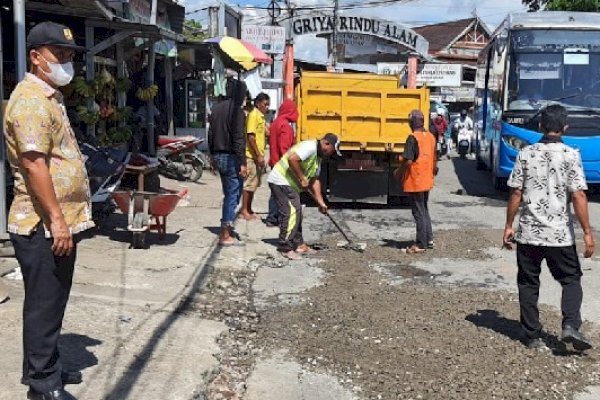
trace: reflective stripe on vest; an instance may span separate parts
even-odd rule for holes
[[[419,150],[417,160],[412,162],[405,176],[403,188],[405,192],[413,193],[414,192],[425,192],[433,189],[434,179],[433,171],[436,154],[435,153],[436,144],[434,136],[428,132],[414,132],[412,135],[416,138]]]
[[[292,147],[278,162],[274,167],[280,175],[284,177],[288,183],[295,191],[300,192],[302,191],[298,181],[293,171],[291,171],[289,164],[289,157],[294,153],[295,153],[298,147],[302,143],[299,143]],[[311,179],[315,177],[318,171],[320,164],[320,160],[317,154],[316,154],[301,162],[301,167],[307,179]]]

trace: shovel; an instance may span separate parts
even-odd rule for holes
[[[346,242],[339,242],[337,247],[353,250],[359,252],[364,252],[367,246],[366,243],[357,243],[353,242],[350,238],[337,222],[328,211],[326,214],[325,214],[337,229],[341,233],[344,238]],[[309,189],[307,190],[313,199],[317,201],[316,195],[312,192],[313,191]]]

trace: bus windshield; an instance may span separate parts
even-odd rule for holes
[[[536,30],[518,30],[512,32],[510,40],[507,104],[509,110],[537,110],[551,102],[561,104],[571,111],[600,112],[600,31]]]

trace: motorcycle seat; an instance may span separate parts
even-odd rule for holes
[[[182,142],[191,141],[196,139],[196,137],[188,135],[189,136],[174,136],[160,135],[158,139],[158,143],[161,147],[162,146],[174,143]]]

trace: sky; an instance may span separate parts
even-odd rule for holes
[[[353,11],[354,15],[375,17],[410,26],[419,26],[461,19],[470,17],[475,10],[492,31],[500,23],[509,12],[526,11],[521,0],[400,0],[390,5],[380,5],[361,8],[357,8]],[[296,56],[305,60],[321,60],[327,58],[326,40],[306,35],[295,39],[295,48]],[[244,18],[246,23],[262,24],[265,20],[261,17],[267,14],[264,10],[246,9]],[[296,7],[325,6],[333,6],[333,0],[291,0]],[[270,0],[230,0],[229,4],[241,7],[247,6],[262,7],[268,6]],[[186,11],[193,11],[213,4],[213,0],[185,0]],[[339,0],[340,6],[362,4],[374,1],[375,0]],[[206,25],[206,11],[188,15],[188,17],[198,19]]]

